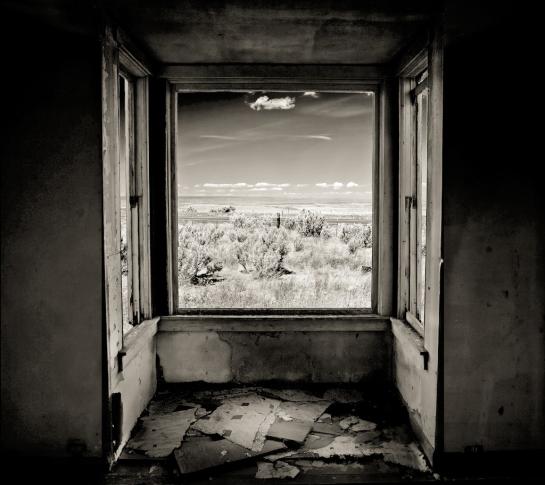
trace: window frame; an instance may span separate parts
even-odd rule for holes
[[[362,66],[252,66],[251,76],[246,66],[167,66],[162,75],[170,82],[167,91],[167,152],[166,163],[167,185],[166,203],[167,221],[167,282],[169,315],[246,315],[250,316],[277,315],[391,315],[393,298],[393,199],[394,193],[391,181],[393,158],[393,134],[389,120],[393,106],[392,91],[388,73],[384,70]],[[239,91],[244,92],[251,90],[294,92],[307,91],[352,92],[370,91],[375,94],[373,169],[373,210],[372,223],[373,231],[371,308],[359,309],[328,308],[318,309],[298,308],[280,309],[218,309],[214,308],[200,309],[178,309],[177,254],[177,191],[175,158],[177,137],[177,121],[178,93],[189,92]]]
[[[399,153],[398,272],[397,316],[411,326],[422,338],[436,331],[439,307],[441,258],[441,204],[442,182],[442,46],[438,39],[428,40],[402,63],[398,71],[399,95]],[[423,309],[424,319],[420,318],[417,301],[420,265],[422,262],[418,256],[419,240],[419,231],[421,227],[419,187],[418,138],[418,98],[423,92],[427,92],[426,177],[426,253],[424,273],[425,283]],[[429,329],[425,326],[429,315],[433,321]]]
[[[134,312],[139,323],[152,317],[151,294],[151,266],[149,229],[150,223],[148,131],[148,86],[150,70],[132,54],[121,32],[107,26],[102,38],[102,93],[103,195],[105,306],[106,340],[109,388],[113,388],[122,378],[123,360],[126,350],[124,343],[137,326],[124,333],[121,272],[120,147],[122,140],[120,129],[120,103],[119,78],[130,78],[133,88],[129,111],[133,112],[133,139],[126,141],[133,153],[127,157],[132,163],[129,190],[135,209],[127,219],[127,242],[131,244],[129,251],[135,257],[129,257],[131,278],[129,285],[137,288],[138,298],[134,299]]]

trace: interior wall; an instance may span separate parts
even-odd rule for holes
[[[12,12],[2,29],[5,58],[3,80],[9,84],[3,91],[2,191],[1,346],[1,391],[2,445],[4,451],[34,455],[78,455],[98,457],[102,454],[102,351],[103,303],[101,113],[100,68],[100,45],[97,37],[89,37],[72,25],[69,30],[61,31],[35,22],[29,17],[19,17]]]
[[[543,196],[537,169],[539,154],[531,152],[532,140],[540,140],[532,106],[536,92],[528,75],[518,76],[514,87],[503,74],[514,67],[535,65],[536,58],[530,58],[528,47],[534,45],[528,28],[524,33],[517,29],[517,20],[510,11],[508,19],[477,34],[456,37],[452,35],[445,53],[444,194],[444,446],[445,452],[463,452],[466,447],[480,444],[484,451],[545,449],[545,345],[544,330],[545,308],[545,252]]]
[[[341,321],[325,323],[315,321],[307,322],[291,322],[291,326],[296,325],[300,330],[288,330],[289,322],[256,323],[248,322],[211,325],[202,321],[194,325],[177,322],[173,320],[162,319],[157,336],[157,351],[162,377],[166,383],[198,382],[219,383],[253,383],[271,381],[310,383],[365,383],[377,382],[385,389],[390,381],[391,339],[387,324],[383,321],[372,325],[375,329],[365,329],[363,324],[351,330]]]

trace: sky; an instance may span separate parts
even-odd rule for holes
[[[182,196],[211,196],[216,195],[245,196],[269,196],[292,199],[310,197],[318,199],[339,198],[370,201],[372,181],[373,127],[374,95],[370,93],[261,92],[215,92],[179,93],[177,161],[178,193]]]

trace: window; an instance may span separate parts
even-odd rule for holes
[[[102,105],[104,260],[105,280],[105,312],[107,331],[107,354],[111,383],[117,382],[121,375],[125,336],[135,325],[151,317],[150,270],[148,154],[148,71],[123,45],[110,28],[106,28],[102,44]]]
[[[375,92],[275,91],[186,91],[177,93],[176,137],[177,243],[176,247],[177,305],[180,310],[215,308],[305,308],[370,309],[372,305],[373,279],[373,194],[376,152],[375,141]]]
[[[400,195],[405,207],[400,212],[400,273],[398,301],[399,316],[404,318],[420,333],[424,333],[427,284],[427,272],[426,267],[428,251],[428,239],[430,232],[428,216],[431,201],[429,195],[429,155],[428,151],[429,141],[429,126],[430,110],[427,62],[427,57],[423,55],[414,70],[414,75],[400,78]]]

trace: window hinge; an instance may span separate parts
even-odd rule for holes
[[[137,206],[141,197],[142,196],[137,195],[133,195],[129,197],[129,203],[131,208],[133,208]]]
[[[414,196],[406,196],[405,199],[405,209],[408,210],[412,207],[415,207],[416,205],[416,197]]]

